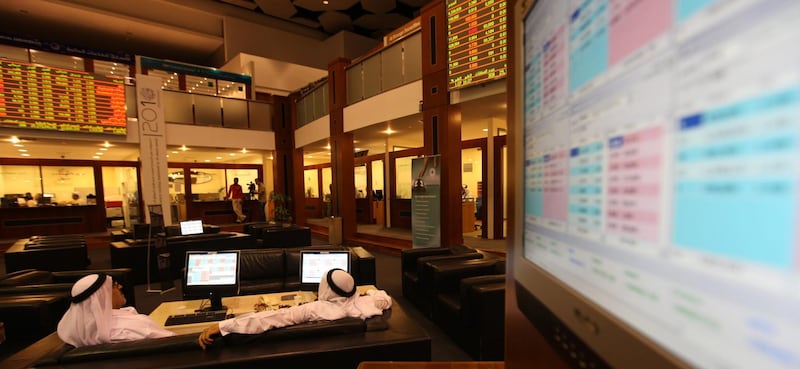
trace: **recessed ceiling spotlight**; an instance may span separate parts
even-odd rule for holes
[[[32,156],[30,154],[26,153],[22,153],[21,156],[26,157]]]
[[[94,154],[100,156],[104,154],[103,152],[97,152]]]
[[[240,151],[243,153],[247,153],[249,151],[245,148],[244,148]]]
[[[19,152],[28,152],[28,150],[26,149],[18,149]]]
[[[12,145],[15,147],[24,147],[24,145],[20,143],[17,143]]]
[[[328,150],[332,149],[331,148],[331,146],[330,145],[326,145],[324,148]]]
[[[182,145],[180,149],[180,150],[186,152],[184,151],[190,150],[184,145]]]
[[[101,157],[97,156],[92,156],[93,159],[98,159]]]
[[[484,132],[488,132],[488,128],[485,128],[481,130]]]
[[[216,160],[220,160],[223,158],[220,156],[215,157]]]
[[[203,161],[207,163],[211,161],[212,160],[206,159]]]
[[[381,132],[388,134],[388,135],[398,132],[391,129],[392,128],[388,128],[384,131]]]
[[[106,148],[111,147],[111,144],[107,141],[106,140],[103,144],[104,147]]]
[[[329,1],[328,0],[324,0],[321,2],[325,5],[328,5],[329,3]]]
[[[12,137],[8,140],[12,143],[16,144],[20,142],[21,140],[16,136],[10,136]]]
[[[174,154],[178,154],[180,152],[176,151],[173,151],[170,153]]]
[[[237,154],[235,153],[229,153],[229,156],[234,156]]]
[[[107,151],[108,149],[109,148],[103,147],[98,150],[103,151]]]

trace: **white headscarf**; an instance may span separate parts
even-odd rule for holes
[[[84,300],[76,303],[71,303],[69,308],[60,321],[57,328],[58,336],[65,342],[76,347],[100,344],[109,342],[112,322],[112,279],[104,275],[92,274],[79,279],[73,286],[71,292],[72,297],[77,296],[89,288],[102,276],[105,280],[100,288]]]
[[[328,282],[327,274],[321,280],[318,293],[318,300],[334,302],[341,307],[345,311],[347,316],[356,317],[363,319],[373,316],[382,314],[383,310],[388,309],[391,305],[391,298],[383,291],[374,291],[375,293],[368,293],[368,297],[362,296],[355,292],[355,283],[353,277],[343,270],[337,269],[330,272],[332,281],[341,292],[353,292],[352,296],[342,296],[333,289]]]

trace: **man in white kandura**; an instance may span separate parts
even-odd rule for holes
[[[149,317],[138,313],[134,307],[124,307],[126,300],[122,292],[122,286],[103,273],[87,275],[76,282],[73,286],[71,291],[72,301],[69,308],[60,321],[57,328],[58,336],[65,342],[73,346],[77,347],[150,338],[173,336],[174,333],[163,328]]]
[[[356,293],[356,287],[353,277],[342,269],[332,269],[323,276],[320,283],[318,293],[318,300],[302,305],[271,311],[250,313],[216,323],[206,328],[200,335],[198,341],[204,349],[213,342],[215,337],[232,333],[257,334],[272,329],[311,321],[328,320],[334,320],[349,317],[355,317],[363,319],[383,314],[383,310],[389,309],[393,303],[391,298],[384,290],[373,290],[367,291],[367,295],[361,296]]]

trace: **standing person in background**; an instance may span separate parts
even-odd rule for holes
[[[243,191],[241,185],[238,184],[239,178],[234,178],[234,183],[230,185],[226,195],[226,199],[230,198],[232,203],[233,210],[237,217],[236,223],[242,223],[246,218],[242,211],[243,195]]]
[[[262,178],[256,178],[255,182],[257,186],[258,200],[260,202],[264,217],[263,217],[265,222],[269,221],[268,217],[268,213],[267,196],[266,187],[261,179]]]

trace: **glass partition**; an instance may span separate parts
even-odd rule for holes
[[[135,167],[103,167],[102,170],[104,196],[106,211],[106,217],[110,226],[122,226],[129,227],[134,223],[138,223],[138,185],[137,172]]]
[[[376,160],[371,162],[372,172],[372,191],[377,194],[378,200],[383,199],[384,193],[384,183],[383,160]]]
[[[305,169],[304,172],[305,198],[319,198],[318,177],[318,169]]]
[[[367,173],[365,164],[359,164],[354,168],[354,172],[355,192],[356,198],[365,198],[367,193]]]
[[[225,170],[221,169],[197,168],[199,169],[191,169],[191,173],[192,201],[216,201],[223,200],[226,194],[227,189],[226,185]]]
[[[19,205],[18,198],[23,198],[25,194],[29,192],[34,196],[41,192],[40,173],[38,166],[28,166],[6,165],[0,167],[0,191],[3,195],[2,200],[2,207],[15,207]],[[65,199],[71,199],[68,195]]]
[[[53,195],[50,203],[55,202],[59,205],[92,205],[96,203],[94,198],[96,194],[94,172],[94,167],[52,166],[41,166],[42,190],[42,194]],[[34,180],[29,183],[34,184]]]
[[[395,197],[399,199],[411,199],[412,175],[411,164],[413,157],[402,157],[395,160],[396,174],[395,180],[396,190]]]

